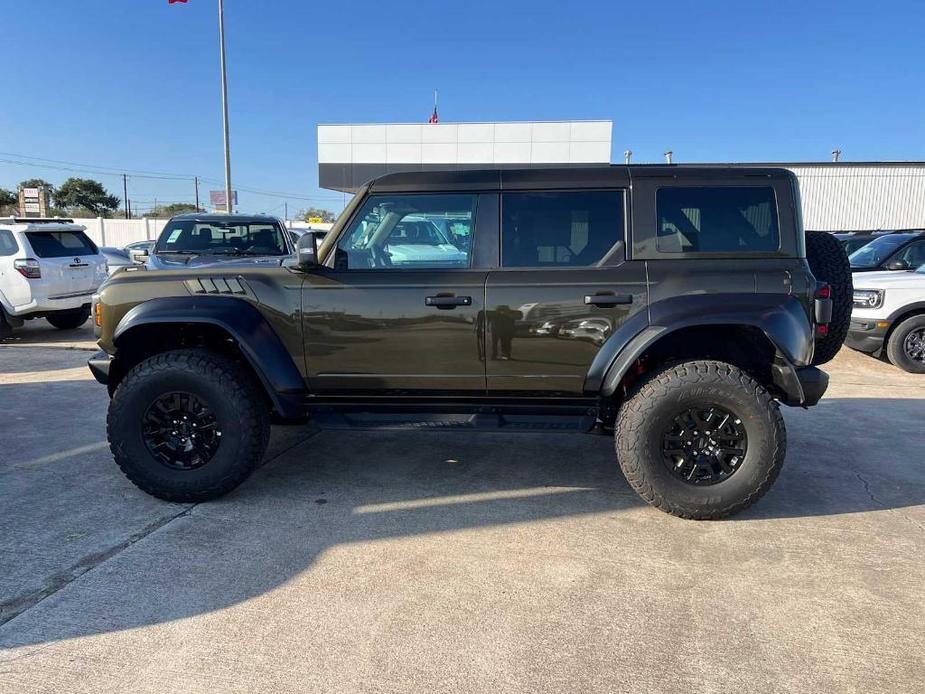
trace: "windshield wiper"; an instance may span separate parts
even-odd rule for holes
[[[155,249],[152,254],[161,255],[196,255],[200,253],[199,251],[185,250],[159,250]]]
[[[234,248],[228,248],[224,249],[213,249],[208,252],[208,254],[217,255],[239,255],[258,256],[277,255],[281,255],[278,250],[270,253],[266,252],[252,251]]]

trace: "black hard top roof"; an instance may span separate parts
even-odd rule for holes
[[[468,169],[402,172],[388,174],[372,180],[368,185],[371,192],[432,191],[473,190],[512,190],[542,187],[582,187],[627,185],[631,178],[654,177],[686,180],[754,177],[775,178],[794,178],[794,174],[785,168],[724,165],[667,165],[588,165],[548,168],[503,167],[495,169]]]

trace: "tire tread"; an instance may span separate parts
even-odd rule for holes
[[[646,502],[667,513],[686,519],[715,520],[735,514],[750,506],[768,491],[775,481],[783,464],[786,451],[786,430],[779,406],[762,385],[741,369],[725,362],[706,360],[697,360],[666,367],[649,375],[625,402],[619,412],[614,432],[618,462],[629,484]],[[688,504],[680,504],[658,493],[653,486],[646,464],[637,453],[642,447],[643,428],[650,418],[657,401],[667,396],[680,384],[714,383],[718,382],[751,394],[757,406],[768,410],[774,433],[774,447],[771,453],[772,464],[768,466],[765,476],[748,496],[718,509]]]

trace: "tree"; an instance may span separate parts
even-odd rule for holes
[[[18,203],[18,198],[17,194],[5,189],[0,188],[0,211],[5,211],[9,208],[14,208]]]
[[[68,209],[84,209],[96,216],[104,216],[119,207],[121,199],[108,193],[100,182],[90,179],[71,178],[66,180],[53,194],[55,204],[60,207]]]
[[[303,221],[307,222],[311,219],[316,218],[314,219],[320,218],[325,223],[333,223],[336,217],[334,213],[325,209],[313,208],[313,207],[301,212],[300,215]]]
[[[156,218],[168,218],[180,214],[198,211],[195,205],[190,203],[173,203],[165,205],[159,205],[151,210],[148,216]]]

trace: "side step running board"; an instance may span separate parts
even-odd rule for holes
[[[557,415],[479,414],[447,414],[320,412],[312,415],[312,421],[326,429],[420,430],[458,430],[481,431],[503,430],[507,431],[583,433],[595,430],[596,420],[595,416]]]

